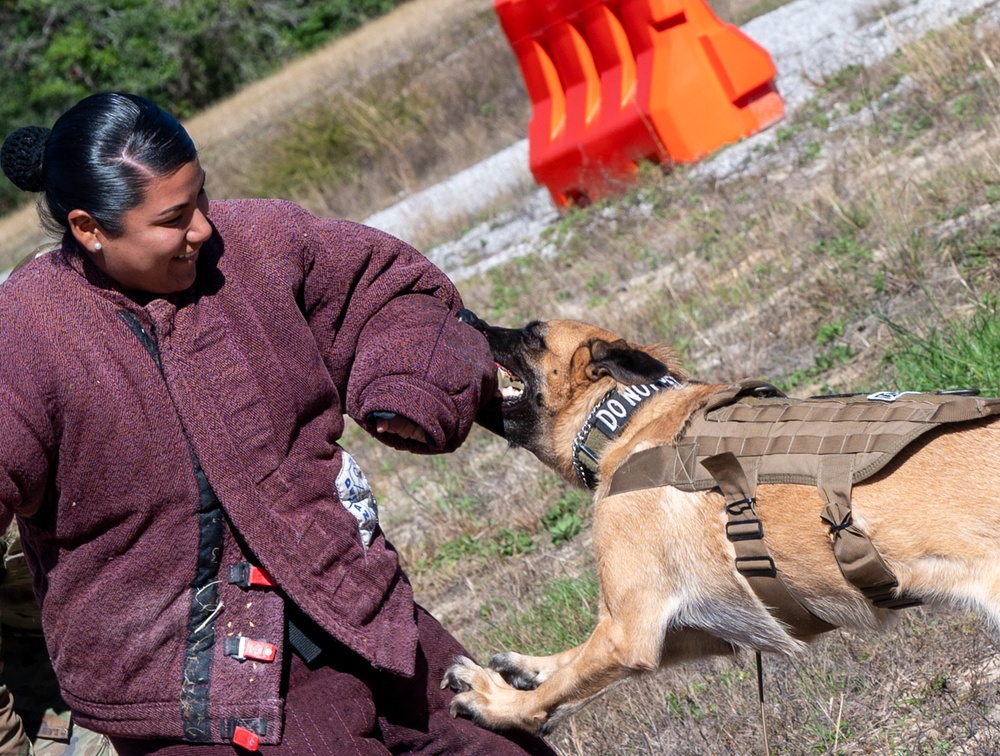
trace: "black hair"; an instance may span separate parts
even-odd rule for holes
[[[142,203],[150,179],[168,176],[197,157],[197,150],[183,126],[171,115],[146,98],[127,93],[102,93],[87,97],[65,112],[50,130],[40,127],[26,127],[9,134],[0,150],[0,168],[15,185],[26,191],[43,192],[44,206],[39,205],[43,224],[52,231],[63,233],[70,231],[68,215],[74,209],[84,210],[94,217],[109,236],[121,233],[123,214]]]

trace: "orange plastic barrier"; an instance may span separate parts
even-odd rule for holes
[[[783,115],[784,105],[774,86],[775,69],[768,53],[733,25],[721,23],[703,0],[494,0],[494,7],[520,66],[533,107],[529,130],[529,164],[535,179],[548,188],[557,207],[594,200],[619,192],[643,159],[664,162],[691,162],[774,123]]]

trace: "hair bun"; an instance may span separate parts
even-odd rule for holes
[[[31,126],[18,129],[7,136],[0,148],[0,168],[13,184],[23,191],[38,192],[44,188],[42,177],[42,158],[46,141],[50,133],[50,129],[38,126]]]

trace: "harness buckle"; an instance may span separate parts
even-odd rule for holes
[[[732,516],[740,516],[744,515],[750,510],[756,502],[755,498],[748,497],[732,502],[726,503],[726,513]]]
[[[735,558],[736,570],[746,577],[774,577],[778,574],[773,560],[770,556],[745,556]]]
[[[763,538],[763,530],[761,521],[755,518],[753,519],[731,520],[726,523],[726,533],[727,537],[731,542],[751,540],[758,540]]]

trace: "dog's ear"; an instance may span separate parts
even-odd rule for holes
[[[611,376],[621,384],[632,385],[654,382],[670,372],[667,365],[643,351],[630,346],[623,338],[614,342],[595,340],[590,344],[591,361],[586,368],[587,377],[593,381],[605,376]]]

